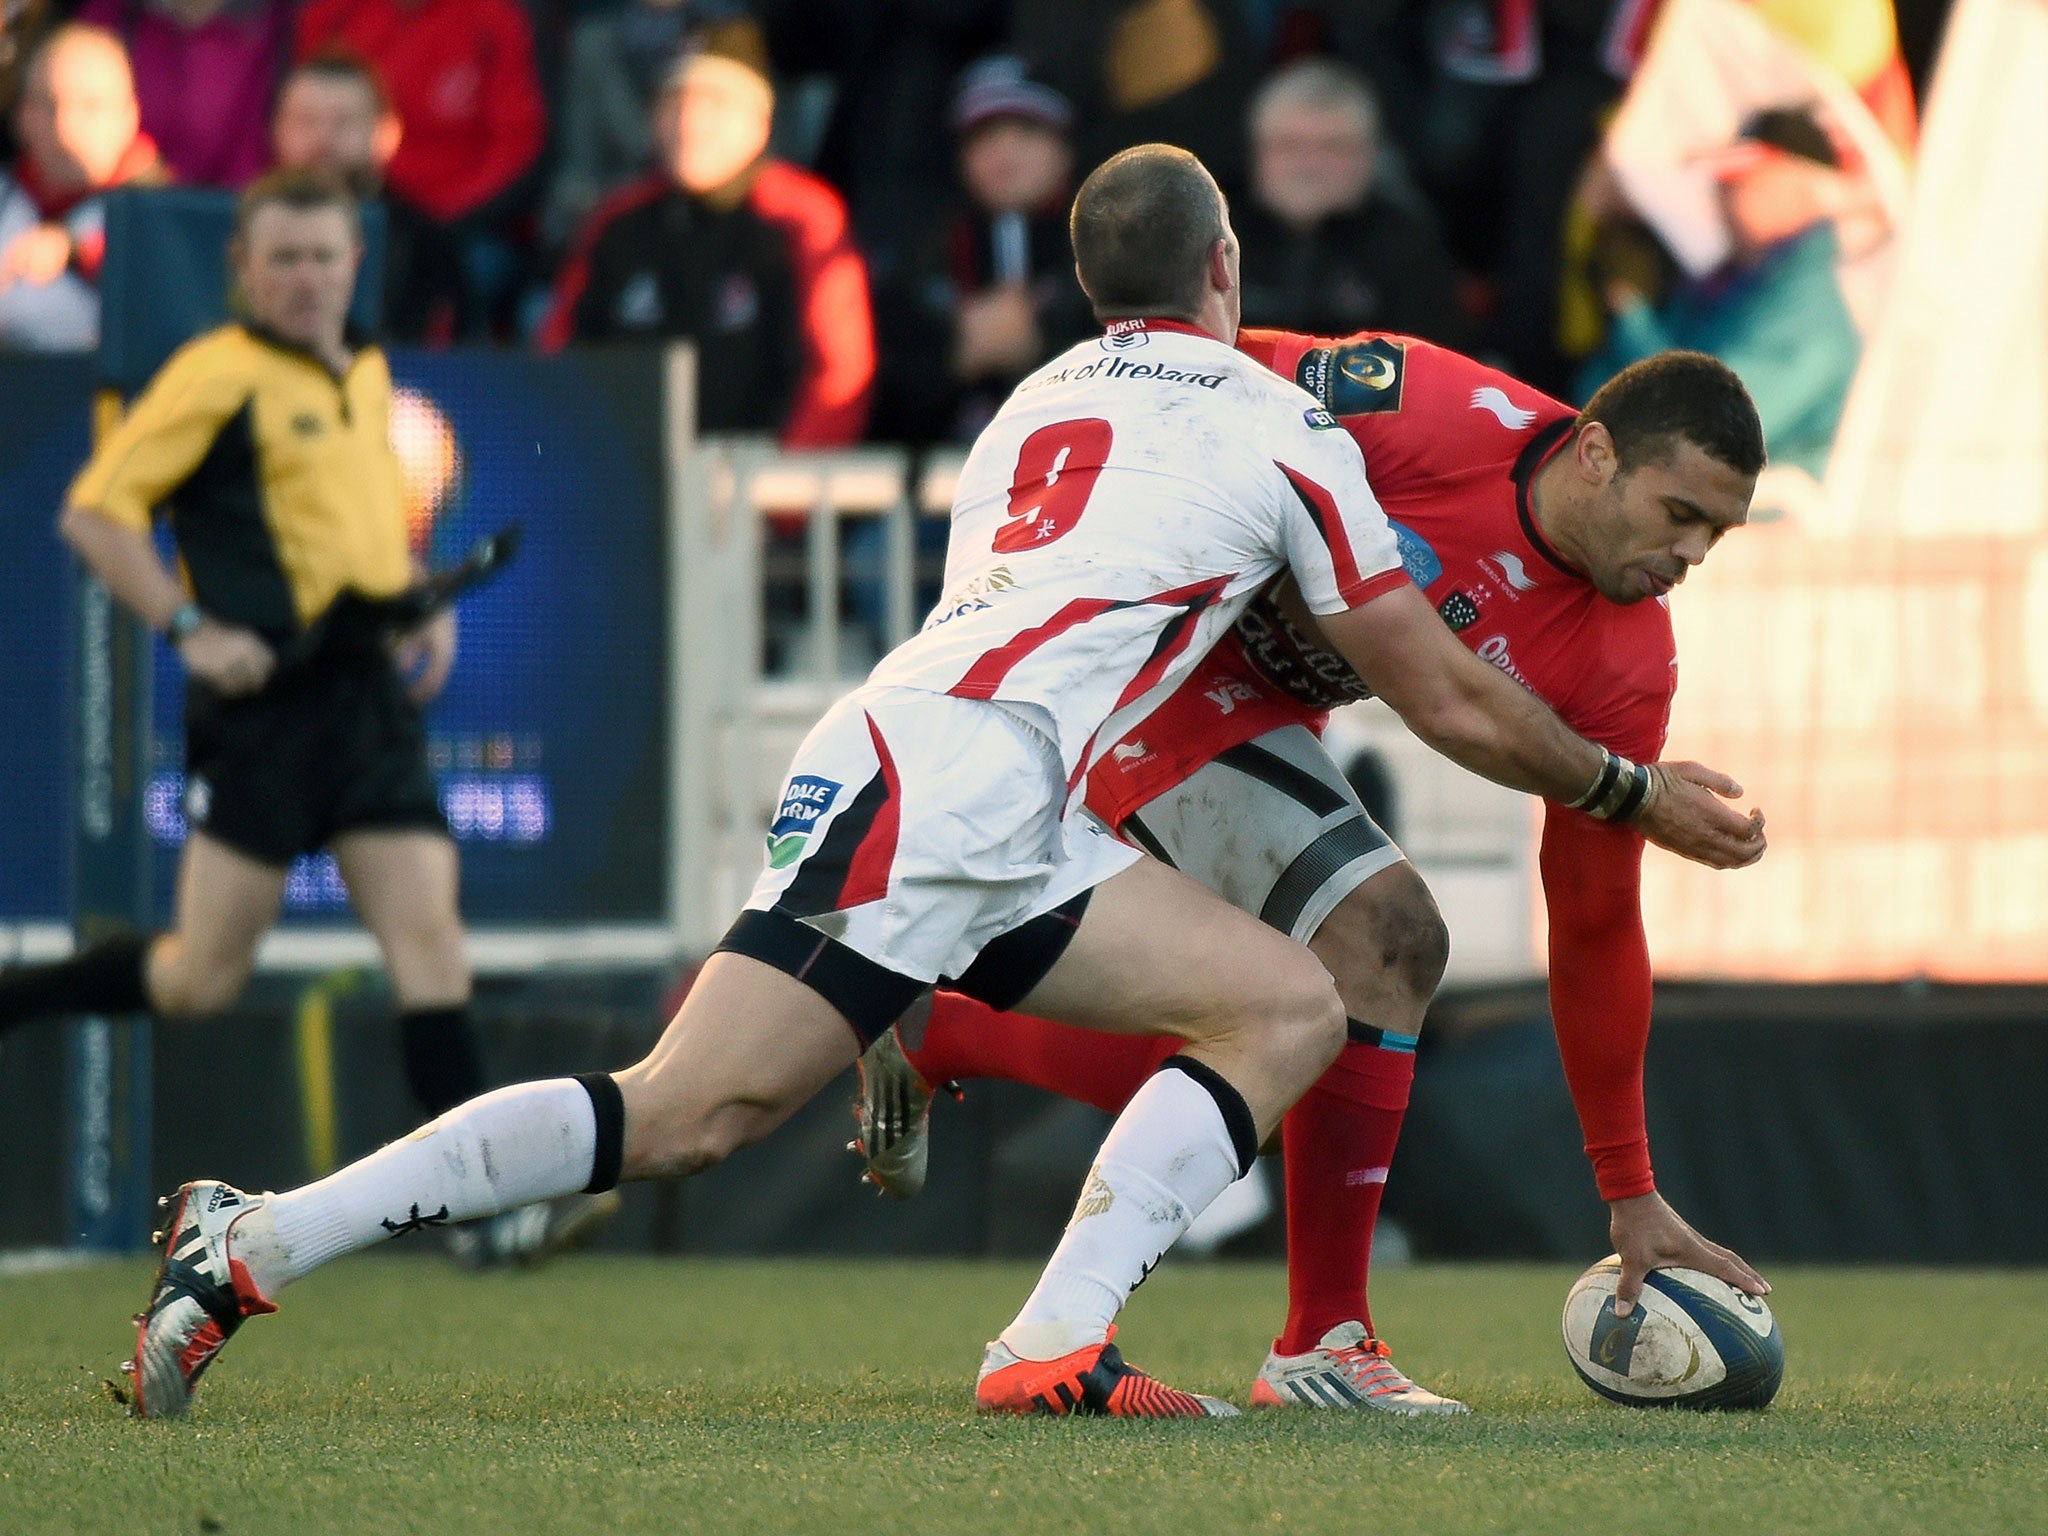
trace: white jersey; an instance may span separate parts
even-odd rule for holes
[[[870,681],[1033,708],[1048,717],[1072,787],[1102,751],[1165,699],[1236,620],[1253,594],[1282,569],[1291,569],[1311,610],[1325,615],[1357,606],[1407,581],[1395,539],[1368,483],[1358,444],[1309,394],[1218,340],[1177,321],[1118,321],[1103,338],[1078,345],[1022,381],[977,441],[962,471],[953,509],[944,597],[919,633],[881,662]]]

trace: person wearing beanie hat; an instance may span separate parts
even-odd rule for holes
[[[975,63],[960,78],[949,116],[956,138],[959,197],[955,214],[911,257],[885,297],[884,409],[890,434],[921,440],[970,440],[1016,382],[1041,362],[1095,329],[1075,276],[1065,214],[1073,183],[1072,106],[1064,95],[1034,76],[1020,58],[998,54]]]
[[[864,430],[874,371],[874,336],[865,263],[852,241],[844,202],[824,180],[767,153],[774,95],[758,45],[704,48],[684,53],[667,72],[652,113],[656,169],[603,203],[584,227],[560,278],[537,344],[551,352],[571,342],[689,338],[697,346],[699,374],[719,385],[700,394],[699,425],[705,431],[773,432],[789,448],[832,448],[857,442]]]

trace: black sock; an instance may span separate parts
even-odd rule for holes
[[[408,1086],[430,1119],[482,1093],[485,1087],[483,1062],[475,1031],[470,1021],[467,1004],[441,1008],[404,1010],[400,1018],[402,1055]]]
[[[592,1174],[584,1192],[594,1194],[606,1192],[617,1185],[622,1171],[624,1114],[622,1094],[613,1077],[607,1073],[578,1074],[576,1080],[591,1097],[595,1123],[595,1143]]]
[[[126,1015],[148,1010],[145,975],[147,955],[154,935],[125,934],[99,941],[61,962],[18,967],[0,973],[0,1029],[48,1018],[97,1014]]]
[[[1258,1158],[1259,1143],[1254,1116],[1240,1092],[1218,1073],[1201,1061],[1177,1053],[1161,1063],[1157,1071],[1173,1069],[1183,1072],[1207,1090],[1215,1101],[1231,1138],[1241,1177],[1249,1172]]]

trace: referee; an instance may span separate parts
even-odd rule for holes
[[[71,486],[59,531],[120,602],[171,639],[188,671],[186,812],[191,831],[180,864],[172,930],[106,940],[61,963],[0,973],[0,1028],[54,1015],[148,1011],[159,1018],[198,1018],[232,1008],[279,913],[288,867],[297,855],[331,849],[358,914],[380,945],[400,1007],[405,1075],[429,1117],[483,1091],[483,1068],[468,1013],[471,985],[458,909],[458,862],[426,760],[422,707],[442,690],[456,654],[455,618],[447,610],[391,649],[367,637],[310,633],[340,593],[389,598],[414,581],[399,464],[388,443],[391,381],[383,352],[350,332],[346,320],[363,251],[357,206],[343,189],[302,172],[278,172],[253,183],[240,197],[229,254],[246,318],[194,339],[169,360]],[[168,512],[183,575],[165,567],[150,538],[155,512]],[[527,1248],[564,1235],[529,1216],[515,1244],[484,1235],[492,1249]]]

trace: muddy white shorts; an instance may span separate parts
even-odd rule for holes
[[[865,1041],[882,1032],[924,989],[941,982],[1002,1008],[1013,1007],[1050,968],[1071,936],[1088,892],[1142,856],[1081,810],[1062,817],[1069,793],[1059,748],[1026,708],[898,687],[864,687],[837,703],[810,733],[795,756],[768,834],[766,865],[743,912],[719,948],[752,956],[805,981],[848,1017]]]

